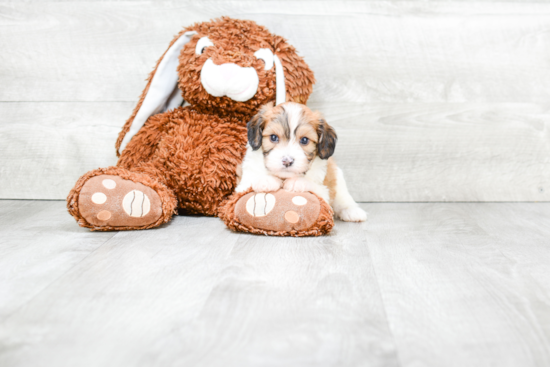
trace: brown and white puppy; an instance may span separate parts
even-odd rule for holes
[[[248,140],[247,151],[241,167],[241,176],[236,191],[243,192],[251,188],[257,192],[276,191],[282,187],[287,191],[298,192],[312,191],[331,205],[337,216],[344,221],[366,221],[367,214],[358,206],[349,193],[342,172],[331,157],[334,152],[337,140],[336,132],[323,118],[320,113],[312,111],[304,105],[292,102],[287,102],[274,107],[272,103],[263,106],[248,124]]]

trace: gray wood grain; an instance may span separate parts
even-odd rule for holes
[[[77,226],[74,220],[66,211],[62,201],[10,201],[0,200],[0,320],[5,319],[38,294],[115,234],[114,232],[98,233],[92,233]]]
[[[314,5],[307,1],[229,2],[119,1],[57,1],[1,2],[0,7],[0,85],[0,198],[27,199],[64,199],[77,178],[90,169],[114,164],[116,160],[112,147],[118,132],[130,113],[144,85],[145,78],[175,33],[186,25],[224,15],[254,20],[291,40],[315,72],[318,82],[310,100],[311,106],[324,112],[338,129],[341,138],[337,151],[338,161],[345,170],[353,196],[360,201],[549,201],[550,159],[548,130],[550,89],[549,48],[550,4],[541,2],[450,1],[446,2],[388,1],[367,2],[324,2]]]
[[[368,226],[367,237],[391,329],[398,347],[400,359],[403,366],[545,366],[550,364],[550,330],[548,319],[550,312],[550,279],[547,267],[550,256],[550,206],[546,204],[509,204],[472,204],[377,204],[369,205],[371,221]]]
[[[331,236],[318,238],[284,239],[231,233],[218,218],[178,217],[161,229],[118,233],[81,260],[49,286],[8,317],[0,317],[0,365],[8,367],[27,365],[40,366],[150,366],[154,365],[221,366],[269,365],[274,366],[315,365],[398,366],[396,351],[387,323],[369,253],[360,224],[339,223]],[[36,236],[36,230],[22,214],[18,214],[20,231],[25,227],[27,234],[16,247],[23,257],[32,245],[27,238]],[[65,222],[63,202],[56,202],[38,216],[50,216],[52,222]],[[51,240],[40,243],[64,263],[63,246]],[[38,269],[51,272],[47,265],[38,265],[23,270],[30,285]],[[47,224],[51,236],[64,236],[65,225]],[[12,280],[6,279],[0,287],[9,287]],[[75,240],[67,236],[65,244]],[[82,246],[73,242],[74,249]]]
[[[550,148],[548,135],[550,116],[547,104],[363,104],[335,102],[317,102],[309,106],[324,112],[328,122],[336,128],[339,138],[335,158],[344,171],[352,194],[358,201],[550,201]],[[51,199],[64,199],[78,178],[88,170],[115,164],[114,143],[121,126],[134,106],[132,102],[88,103],[0,103],[0,115],[10,123],[0,124],[0,198]]]
[[[318,80],[312,100],[316,101],[399,102],[546,102],[549,98],[550,71],[546,61],[550,56],[549,38],[544,36],[550,27],[550,4],[541,2],[505,3],[450,1],[446,2],[390,1],[364,2],[322,2],[314,6],[308,1],[281,2],[277,1],[180,2],[168,1],[142,2],[113,1],[101,2],[92,1],[66,2],[35,1],[4,3],[0,8],[2,32],[0,36],[0,78],[3,87],[0,91],[0,101],[135,101],[144,86],[143,81],[173,36],[184,26],[223,15],[253,20],[292,40],[315,72]]]
[[[3,120],[0,125],[0,198],[35,199],[64,199],[78,178],[89,170],[116,164],[117,160],[114,147],[118,133],[134,107],[132,103],[77,103],[73,102],[57,103],[0,103],[0,115]]]
[[[362,201],[550,201],[550,149],[548,132],[550,119],[549,105],[521,104],[423,104],[356,105],[332,103],[311,104],[324,112],[328,122],[334,125],[339,135],[339,140],[335,155],[337,162],[343,169],[354,199]]]
[[[331,236],[318,238],[287,239],[241,235],[224,264],[224,269],[201,312],[187,327],[174,330],[173,334],[153,345],[157,359],[152,359],[157,365],[214,366],[239,366],[243,365],[276,366],[398,366],[398,361],[393,340],[389,333],[383,307],[365,238],[360,230],[361,225],[339,222]],[[170,342],[174,348],[166,351],[165,342]],[[182,349],[176,345],[186,345]]]
[[[547,270],[550,259],[550,203],[382,203],[361,205],[370,213],[369,222],[362,224],[337,222],[332,235],[319,238],[292,239],[236,234],[227,230],[218,218],[178,217],[160,229],[144,231],[95,233],[73,226],[62,202],[0,201],[0,365],[4,367],[33,366],[301,366],[547,366],[550,362],[550,276]]]

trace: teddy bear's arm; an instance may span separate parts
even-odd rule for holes
[[[177,109],[173,110],[151,116],[137,134],[132,139],[122,153],[120,157],[117,165],[127,168],[134,167],[140,163],[148,160],[155,152],[170,126]]]

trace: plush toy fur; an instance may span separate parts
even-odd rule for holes
[[[251,21],[239,20],[224,17],[210,22],[198,23],[186,28],[175,37],[167,51],[183,36],[188,35],[191,30],[196,32],[183,47],[179,56],[177,69],[178,85],[182,97],[189,105],[185,107],[179,107],[151,115],[121,151],[124,140],[150,91],[152,81],[165,55],[158,62],[152,73],[136,107],[120,133],[116,145],[118,160],[116,167],[102,168],[88,172],[79,179],[67,198],[68,209],[81,226],[97,230],[145,229],[155,227],[170,220],[178,207],[184,213],[217,216],[222,211],[227,218],[235,201],[228,200],[236,186],[236,168],[243,158],[246,150],[247,138],[246,124],[262,105],[275,100],[276,92],[276,77],[275,68],[266,71],[264,61],[255,57],[253,53],[262,48],[268,48],[278,57],[283,67],[287,101],[306,102],[312,91],[312,86],[315,80],[312,72],[293,47],[284,38],[272,34],[265,28]],[[128,186],[141,184],[157,192],[146,205],[162,205],[162,214],[152,222],[146,222],[145,218],[135,218],[131,225],[118,223],[115,216],[111,216],[100,225],[91,223],[90,216],[91,196],[79,195],[84,190],[90,191],[91,177],[113,175],[129,181]],[[226,96],[216,97],[209,94],[201,83],[201,71],[204,64],[209,58],[217,65],[233,63],[241,67],[253,67],[257,73],[259,82],[256,94],[248,101],[238,102]],[[104,207],[107,212],[121,211],[123,198],[115,195],[107,187],[100,187],[101,180],[91,189],[101,191],[98,195],[107,197],[106,202],[98,204]],[[195,50],[197,41],[207,35],[214,45],[205,49],[202,54],[197,55]],[[332,212],[326,203],[322,203],[324,213]],[[251,227],[244,230],[264,234],[261,229],[254,231]]]
[[[271,194],[276,198],[275,206],[271,212],[266,215],[259,217],[253,217],[246,209],[246,203],[250,200],[252,196],[262,196],[266,194],[257,194],[251,190],[234,194],[225,204],[220,211],[220,217],[226,224],[230,228],[235,231],[274,236],[291,236],[295,237],[308,236],[319,236],[329,233],[334,225],[332,208],[318,196],[313,193],[292,193],[281,190]],[[294,224],[285,219],[285,215],[279,215],[290,213],[297,214],[296,219],[302,222],[298,229]],[[292,198],[297,196],[302,197],[307,197],[308,201],[308,205],[300,206],[296,205],[292,202]],[[276,208],[282,204],[285,208]],[[284,200],[289,197],[291,200]]]

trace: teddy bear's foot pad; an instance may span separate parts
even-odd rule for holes
[[[97,226],[124,227],[139,227],[148,225],[158,220],[162,213],[162,203],[158,194],[152,189],[144,185],[112,175],[101,175],[90,178],[83,186],[79,196],[79,207],[80,213],[85,220],[91,224]]]
[[[258,193],[252,192],[242,197],[237,203],[235,209],[235,213],[238,221],[245,225],[268,231],[281,232],[299,231],[307,229],[316,223],[320,212],[321,204],[318,198],[314,195],[308,192],[300,193],[296,193],[279,190],[280,191],[269,193]]]

